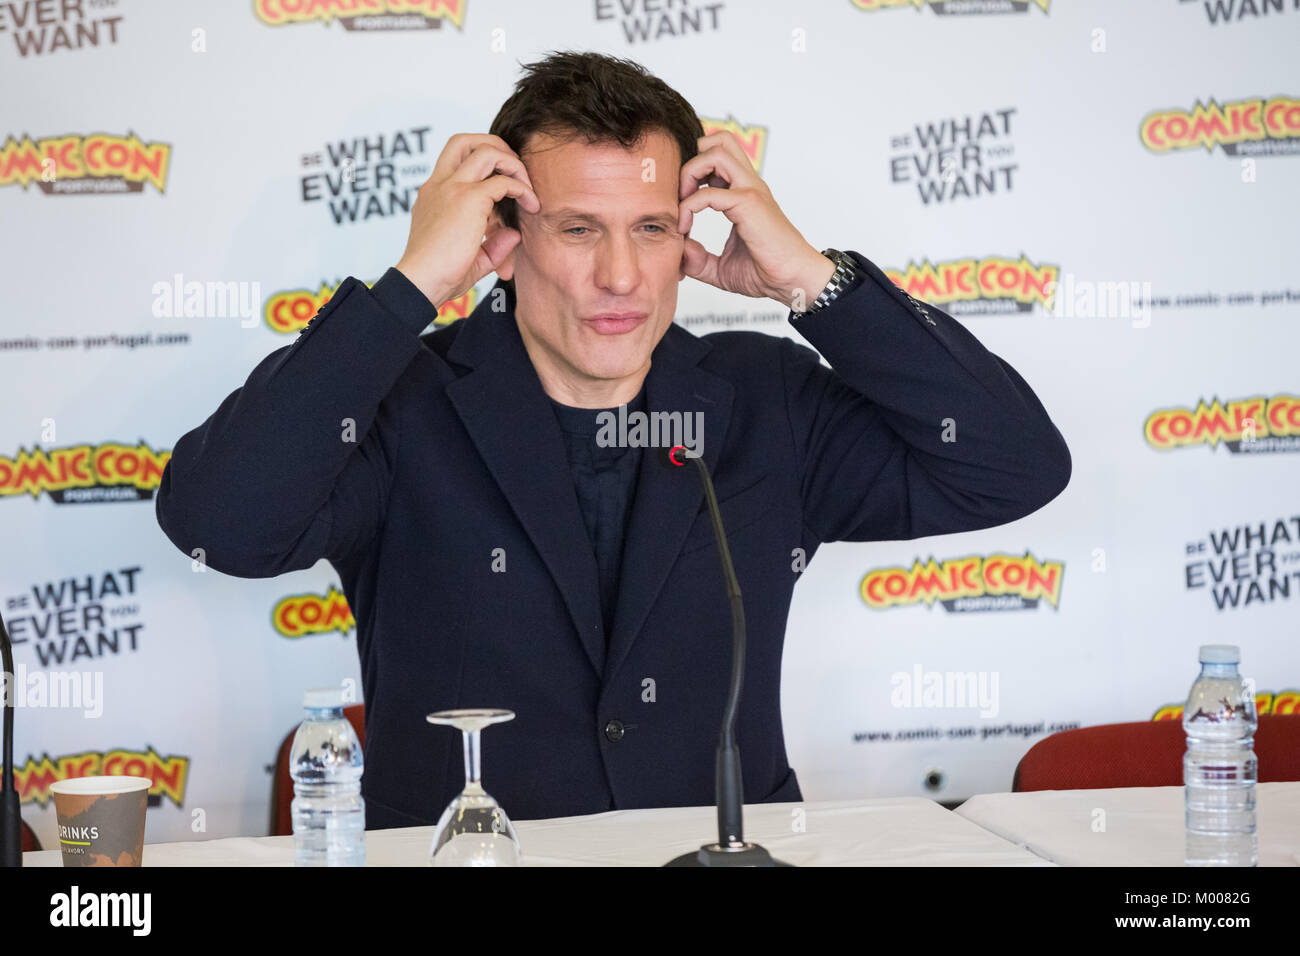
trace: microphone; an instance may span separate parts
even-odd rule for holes
[[[3,763],[0,772],[0,867],[22,867],[21,823],[19,796],[14,784],[13,755],[13,717],[17,691],[11,640],[0,616],[0,658],[3,664],[6,694],[3,703]]]
[[[667,467],[684,467],[688,461],[694,461],[705,495],[717,544],[731,610],[733,637],[732,666],[727,700],[715,759],[715,783],[717,804],[718,838],[716,843],[702,845],[697,852],[684,854],[673,859],[665,866],[704,867],[791,866],[772,858],[765,848],[743,840],[743,791],[740,755],[735,740],[735,724],[741,696],[744,669],[746,637],[742,596],[731,558],[711,477],[702,457],[678,444],[660,456],[660,462]]]

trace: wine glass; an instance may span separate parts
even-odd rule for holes
[[[488,725],[513,719],[515,715],[512,711],[500,709],[452,709],[429,714],[426,719],[431,723],[456,727],[462,731],[466,780],[465,788],[446,808],[437,825],[430,849],[430,866],[517,866],[520,862],[519,843],[514,828],[504,810],[482,787],[480,781],[480,731]]]

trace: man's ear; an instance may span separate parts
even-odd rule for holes
[[[499,278],[503,280],[509,280],[513,278],[515,249],[513,247],[503,261],[495,270]]]
[[[515,249],[519,246],[517,242],[495,270],[500,279],[507,280],[513,278]],[[495,208],[489,219],[489,232],[505,227],[498,211]]]

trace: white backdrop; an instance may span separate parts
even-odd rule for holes
[[[682,92],[707,125],[734,129],[789,217],[814,246],[860,250],[920,297],[950,310],[1029,381],[1068,440],[1075,474],[1063,496],[1029,519],[978,533],[906,542],[826,545],[805,573],[790,618],[782,688],[788,751],[808,800],[919,793],[947,801],[1008,787],[1025,749],[1057,727],[1176,716],[1203,641],[1239,643],[1262,710],[1295,708],[1300,668],[1295,648],[1300,579],[1299,437],[1300,278],[1295,273],[1300,192],[1300,11],[1291,3],[1155,0],[1127,4],[1012,0],[757,2],[423,0],[192,2],[18,0],[0,9],[0,72],[7,94],[0,124],[0,262],[5,266],[0,355],[6,402],[0,426],[0,601],[15,639],[19,704],[16,753],[25,819],[55,847],[50,782],[85,773],[142,772],[154,778],[147,841],[265,833],[275,747],[297,722],[302,689],[359,678],[353,632],[330,565],[262,581],[199,571],[166,540],[153,518],[157,473],[178,436],[202,422],[265,354],[284,345],[346,275],[373,281],[402,253],[409,203],[451,133],[485,130],[526,63],[553,49],[591,49],[637,60]],[[697,334],[738,327],[794,336],[781,307],[683,282],[677,319]],[[928,591],[887,608],[863,598],[863,580],[912,594],[914,562],[973,560],[963,593]],[[714,212],[699,217],[696,235],[716,252],[729,226]],[[1030,558],[1054,583],[1042,594],[1012,588]]]

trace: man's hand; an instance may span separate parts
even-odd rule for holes
[[[461,133],[451,136],[439,157],[430,178],[419,188],[412,212],[407,248],[395,267],[425,294],[435,308],[463,294],[501,263],[521,238],[518,230],[507,228],[492,216],[494,203],[508,196],[532,213],[541,209],[521,159],[498,135]]]
[[[685,236],[692,226],[694,213],[708,207],[722,212],[734,225],[720,256],[709,253],[699,241],[685,238],[682,272],[723,290],[753,297],[771,297],[789,308],[807,309],[833,275],[836,265],[806,241],[787,219],[731,132],[721,131],[699,139],[700,154],[682,165],[680,183],[679,231]]]

